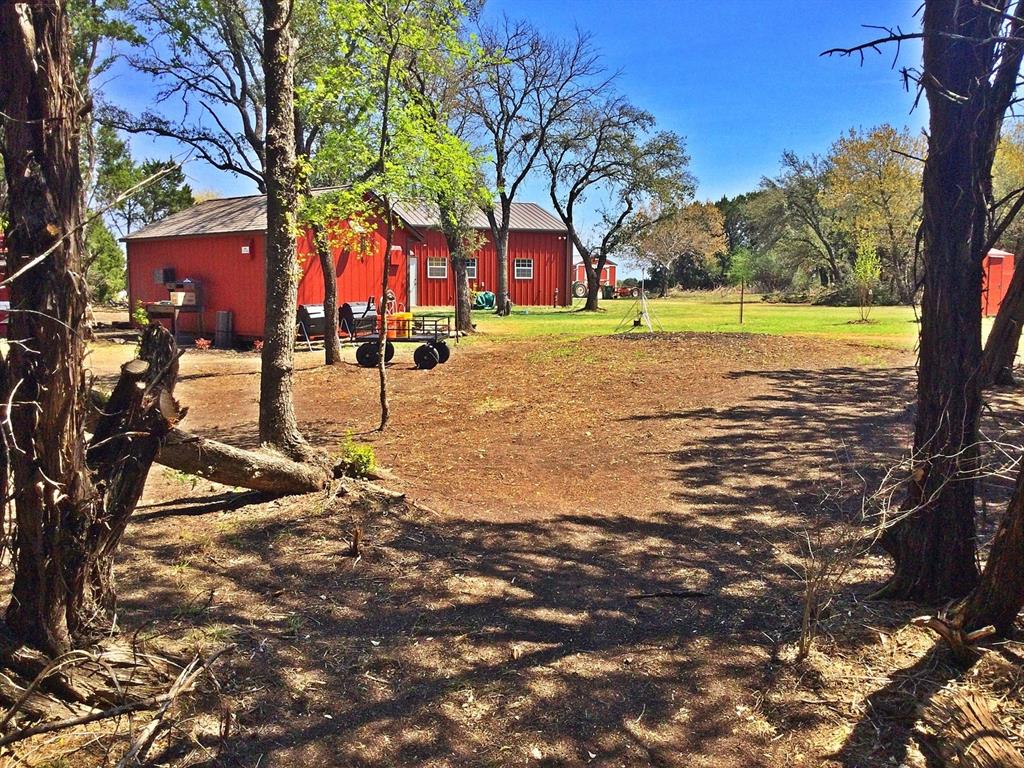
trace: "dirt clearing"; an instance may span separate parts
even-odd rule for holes
[[[819,499],[855,466],[878,470],[904,446],[911,399],[912,359],[901,353],[812,340],[765,336],[682,334],[657,339],[603,338],[474,344],[456,349],[449,363],[430,372],[413,371],[403,359],[391,368],[393,422],[384,436],[370,431],[376,423],[376,373],[351,366],[320,368],[317,352],[299,355],[296,388],[299,419],[312,442],[338,446],[349,434],[372,445],[412,503],[387,506],[367,498],[315,496],[270,501],[156,468],[124,548],[121,571],[122,621],[186,645],[238,642],[231,685],[222,694],[236,714],[232,734],[222,741],[204,709],[189,723],[215,765],[650,766],[886,765],[893,754],[912,762],[903,739],[880,746],[857,727],[882,672],[858,679],[844,714],[799,703],[813,665],[795,673],[782,659],[798,628],[800,582],[791,569],[801,530],[817,523]],[[255,356],[191,353],[184,357],[178,395],[191,409],[185,428],[243,446],[255,442],[258,380]],[[865,557],[855,576],[865,591],[884,574],[879,560]],[[100,348],[93,362],[101,376],[109,374],[123,350]],[[368,543],[359,560],[348,556],[349,536],[358,523]],[[867,640],[855,646],[847,671],[875,653]],[[843,609],[873,612],[851,595]]]

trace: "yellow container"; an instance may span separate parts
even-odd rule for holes
[[[410,336],[412,332],[413,318],[413,313],[410,312],[394,313],[389,319],[389,331],[388,336],[391,338],[406,338]]]

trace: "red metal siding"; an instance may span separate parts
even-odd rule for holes
[[[133,308],[138,301],[146,303],[168,299],[167,289],[153,282],[153,271],[162,268],[174,268],[176,280],[192,279],[202,283],[204,295],[204,333],[211,337],[215,329],[215,311],[230,310],[234,313],[234,333],[239,336],[260,337],[264,330],[264,266],[265,240],[262,232],[127,241],[129,299]],[[382,228],[373,234],[373,253],[362,259],[334,250],[335,262],[337,266],[339,302],[364,301],[370,296],[379,297],[386,236]],[[298,238],[298,255],[303,272],[298,289],[298,303],[323,303],[322,271],[310,235]],[[412,236],[402,228],[395,231],[394,244],[402,249],[393,259],[389,281],[402,310],[408,305],[407,252]],[[197,317],[184,313],[180,316],[181,330],[192,333],[198,330]],[[250,254],[242,254],[242,246],[249,246]]]
[[[983,258],[983,290],[982,294],[983,316],[992,316],[996,315],[1008,288],[1014,272],[1015,264],[1015,258],[1013,254],[1000,251],[991,251]]]
[[[454,281],[446,242],[442,234],[435,230],[428,230],[423,233],[426,241],[414,244],[413,251],[417,258],[417,283],[418,305],[436,307],[454,305]],[[470,280],[470,284],[492,286],[496,283],[493,273],[493,264],[484,264],[477,254],[478,276],[477,280]],[[427,258],[443,258],[447,266],[446,278],[429,278],[427,274]]]
[[[386,248],[386,233],[382,225],[373,235],[372,252],[361,257],[336,247],[332,251],[338,279],[338,304],[345,302],[365,302],[370,296],[379,297],[380,293],[384,252]],[[303,270],[298,289],[298,302],[315,304],[323,301],[323,275],[319,260],[312,242],[311,232],[298,239],[298,254]],[[413,238],[405,228],[396,228],[393,237],[393,245],[397,248],[391,260],[389,278],[389,287],[395,294],[401,310],[408,306],[408,281],[407,254]]]
[[[529,232],[510,233],[509,254],[509,272],[510,298],[515,305],[551,305],[555,303],[564,304],[568,298],[566,287],[569,263],[567,258],[566,237],[553,233]],[[516,258],[533,260],[533,278],[528,280],[516,280],[514,266]]]
[[[168,299],[168,292],[163,286],[154,284],[154,270],[167,267],[174,268],[176,280],[192,279],[201,283],[204,295],[204,330],[211,338],[215,329],[215,311],[229,309],[234,312],[234,329],[236,334],[246,336],[261,336],[263,332],[264,276],[264,236],[262,232],[234,234],[127,241],[128,284],[129,298],[133,309],[139,301],[146,303]],[[182,331],[193,332],[198,330],[196,315],[182,313],[180,322]],[[249,246],[249,254],[242,254],[242,246]]]
[[[566,237],[557,233],[520,231],[513,231],[509,237],[509,291],[512,302],[517,305],[553,305],[556,295],[558,305],[569,305],[571,298],[568,291],[569,255]],[[446,279],[427,278],[427,258],[448,258],[447,245],[441,233],[435,230],[425,232],[426,242],[415,244],[414,251],[418,258],[418,303],[422,306],[451,306],[454,302],[454,279],[449,265]],[[471,287],[481,290],[495,290],[497,286],[497,257],[491,232],[485,232],[483,244],[475,255],[477,262],[477,278],[470,280]],[[533,259],[533,280],[519,280],[515,278],[514,263],[517,258]]]

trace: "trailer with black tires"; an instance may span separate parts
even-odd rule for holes
[[[384,355],[385,363],[393,359],[396,343],[413,343],[418,345],[412,354],[417,369],[429,370],[448,361],[451,353],[448,343],[451,333],[451,317],[416,316],[411,313],[396,313],[386,317],[385,351]],[[356,359],[360,366],[369,368],[376,367],[379,362],[380,338],[380,323],[376,322],[370,327],[355,325],[349,339],[358,345],[356,349]]]
[[[448,361],[451,353],[447,343],[452,334],[451,317],[443,315],[415,315],[410,312],[393,311],[386,315],[385,362],[390,362],[394,356],[396,343],[419,343],[412,356],[418,369],[428,370]],[[381,324],[375,301],[372,297],[366,302],[346,302],[339,309],[339,331],[346,343],[356,344],[356,359],[360,366],[370,368],[378,366]],[[311,350],[311,338],[323,338],[326,328],[323,305],[299,305],[297,317],[297,331]]]

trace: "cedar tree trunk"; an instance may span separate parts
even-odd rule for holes
[[[17,559],[11,601],[5,617],[11,630],[23,640],[52,655],[67,651],[72,645],[71,634],[80,614],[65,576],[75,561],[83,561],[90,523],[94,515],[94,492],[86,469],[84,432],[85,388],[83,371],[86,289],[83,279],[82,190],[79,163],[80,98],[71,64],[68,22],[62,2],[0,3],[0,47],[5,70],[0,85],[0,108],[3,112],[3,153],[8,192],[8,273],[12,274],[49,250],[49,256],[11,284],[10,337],[23,340],[10,348],[4,394],[11,402],[4,439],[9,441],[15,493]]]
[[[1011,100],[1020,66],[1020,45],[1006,42],[1001,59],[995,56],[1002,16],[991,9],[952,0],[927,0],[924,7],[923,82],[930,110],[929,147],[923,174],[922,236],[925,271],[912,476],[903,508],[909,514],[886,531],[881,542],[894,558],[894,575],[882,591],[883,595],[930,602],[968,594],[977,582],[975,527],[975,472],[977,468],[977,429],[980,400],[982,260],[985,248],[987,213],[991,199],[991,169],[1003,116]],[[992,72],[1001,60],[1001,71]]]
[[[321,226],[317,225],[313,228],[315,245],[323,274],[324,294],[324,313],[325,317],[324,338],[325,364],[330,365],[340,362],[341,358],[341,352],[338,337],[337,276],[336,267],[327,234]]]
[[[263,0],[264,22],[263,64],[266,90],[266,139],[267,235],[265,269],[265,320],[261,367],[259,414],[259,435],[261,443],[272,446],[292,457],[303,457],[306,452],[306,444],[299,430],[294,411],[293,396],[294,347],[296,327],[298,275],[295,224],[297,205],[298,177],[294,136],[294,46],[289,24],[292,3],[287,0]]]

